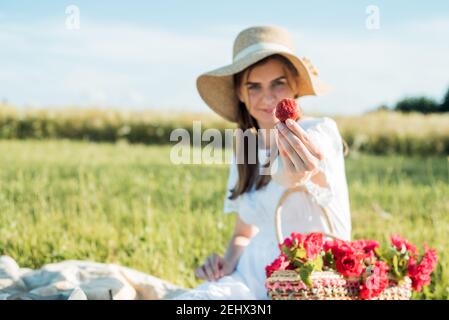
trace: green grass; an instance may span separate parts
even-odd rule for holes
[[[37,268],[46,263],[70,259],[82,259],[119,263],[165,279],[183,286],[192,287],[200,283],[193,275],[193,270],[212,250],[222,253],[232,232],[234,216],[221,213],[227,174],[227,165],[171,165],[169,159],[170,147],[120,144],[96,144],[84,142],[54,141],[0,141],[0,254],[10,255],[23,267]],[[444,157],[423,158],[394,156],[371,156],[354,154],[346,160],[346,166],[353,221],[353,237],[386,240],[391,233],[398,233],[420,246],[425,242],[438,250],[440,260],[430,288],[414,297],[447,299],[449,295],[449,258],[447,250],[449,246],[449,182],[448,159]]]

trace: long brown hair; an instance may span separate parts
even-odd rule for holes
[[[255,135],[256,147],[256,152],[255,163],[250,163],[249,158],[249,139],[243,139],[243,145],[235,152],[243,152],[243,163],[237,163],[238,173],[238,180],[235,187],[229,191],[231,191],[230,199],[234,199],[243,193],[251,191],[254,186],[257,191],[266,186],[271,180],[271,175],[260,175],[258,170],[259,166],[258,152],[259,146],[259,138],[257,132],[259,128],[257,121],[249,112],[245,103],[239,100],[238,116],[237,119],[238,128],[245,132],[245,130],[249,130]],[[247,79],[251,70],[255,67],[266,63],[272,59],[278,60],[283,64],[288,84],[295,93],[295,98],[297,98],[296,89],[298,84],[296,82],[298,72],[292,63],[286,58],[280,55],[271,55],[253,64],[244,70],[234,75],[234,87],[236,91],[240,90],[241,86]],[[246,103],[248,103],[247,90],[243,90],[242,94]]]

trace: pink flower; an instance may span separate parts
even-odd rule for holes
[[[277,270],[285,270],[289,268],[290,266],[290,264],[286,256],[282,254],[277,258],[271,264],[265,267],[266,274],[267,278],[270,277],[273,272]]]
[[[408,275],[412,281],[412,288],[417,291],[421,291],[423,286],[430,284],[431,280],[430,274],[434,271],[437,263],[438,257],[434,249],[429,249],[425,244],[425,251],[421,261],[418,265],[415,256],[410,257],[408,268]]]
[[[304,247],[306,251],[307,258],[310,260],[314,260],[320,253],[323,247],[323,235],[320,233],[311,233],[305,238],[304,243]]]
[[[296,242],[297,246],[300,246],[304,241],[306,237],[305,235],[298,233],[292,232],[291,234],[291,238],[293,242]]]
[[[425,244],[424,249],[425,247],[425,250],[423,258],[420,264],[423,265],[424,265],[425,270],[430,273],[435,269],[438,259],[438,258],[437,254],[435,250],[430,248]]]
[[[404,239],[398,235],[392,235],[390,238],[392,245],[399,251],[401,251],[403,246],[405,246],[406,250],[414,254],[416,253],[416,247],[411,243],[405,239]]]
[[[290,236],[290,237],[284,239],[283,243],[279,245],[279,248],[282,250],[283,245],[289,249],[300,246],[303,242],[305,238],[305,236],[301,234],[293,232],[292,232]]]
[[[383,261],[378,261],[370,268],[365,269],[366,276],[360,288],[360,299],[371,299],[380,295],[383,291],[388,285],[389,281],[388,280],[388,267]]]
[[[371,252],[375,249],[379,247],[379,242],[374,240],[356,240],[352,242],[354,247],[359,248],[357,249],[362,250],[367,254]]]
[[[283,245],[284,246],[290,249],[293,245],[293,243],[291,239],[289,238],[285,238],[282,244],[279,245],[279,249],[282,250]]]

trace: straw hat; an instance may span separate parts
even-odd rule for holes
[[[317,71],[307,58],[300,58],[295,55],[295,50],[291,36],[286,29],[276,26],[256,26],[245,29],[238,34],[234,42],[233,49],[233,62],[230,64],[203,74],[197,78],[197,88],[200,95],[207,105],[219,115],[232,122],[236,122],[238,113],[239,100],[234,89],[234,84],[233,75],[243,70],[262,59],[274,54],[279,54],[289,59],[296,68],[298,72],[298,97],[309,95],[320,95],[325,93],[329,90],[328,86],[319,80]]]

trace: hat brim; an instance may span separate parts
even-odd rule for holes
[[[268,50],[262,50],[238,60],[229,65],[222,67],[200,75],[197,79],[197,89],[201,97],[204,101],[211,109],[224,118],[232,122],[237,122],[239,101],[234,88],[234,74],[241,72],[251,65],[271,55],[278,54],[290,60],[298,72],[298,97],[310,95],[321,95],[330,91],[330,87],[324,83],[313,73],[309,70],[303,60],[295,55],[288,52]]]

